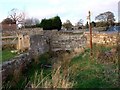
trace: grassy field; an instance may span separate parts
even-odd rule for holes
[[[45,63],[50,64],[51,60],[48,53],[46,53],[40,56],[38,60],[37,65],[35,62],[31,63],[29,68],[27,69],[23,75],[20,75],[18,81],[14,81],[17,80],[13,77],[10,82],[9,80],[5,87],[23,88],[27,87],[38,88],[117,88],[118,86],[118,63],[113,61],[117,61],[117,54],[115,53],[112,57],[112,58],[107,57],[109,58],[104,57],[104,53],[107,52],[108,52],[112,49],[108,47],[98,46],[94,46],[93,51],[93,55],[91,58],[90,53],[90,49],[86,49],[84,53],[79,54],[79,56],[76,56],[72,58],[72,53],[60,55],[56,60],[56,61],[52,66],[51,68],[45,67],[44,68]],[[11,86],[11,82],[12,84],[14,86]],[[102,61],[107,61],[105,62]]]
[[[75,57],[73,58],[71,63],[72,63],[74,70],[75,71],[73,71],[75,75],[72,77],[75,81],[76,82],[73,87],[76,88],[113,88],[117,87],[118,73],[117,71],[118,65],[114,63],[109,63],[105,64],[101,63],[98,63],[98,60],[95,59],[95,56],[94,58],[90,58],[89,55],[89,50],[88,52],[81,54],[77,57]]]
[[[11,53],[11,50],[9,49],[4,49],[6,50],[2,50],[2,62],[7,61],[16,56],[18,54],[14,53]]]

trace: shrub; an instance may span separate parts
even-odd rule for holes
[[[40,27],[44,28],[42,29],[45,30],[50,30],[55,29],[60,30],[62,25],[62,24],[61,20],[59,16],[56,16],[56,17],[48,19],[42,19],[41,24],[40,22]]]

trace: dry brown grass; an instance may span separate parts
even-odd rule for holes
[[[99,61],[103,63],[108,63],[112,62],[113,63],[117,63],[118,61],[118,56],[116,51],[114,50],[116,49],[112,49],[109,51],[103,52],[99,52],[99,54],[97,56],[98,61]]]
[[[67,74],[67,76],[62,73],[61,72],[61,66],[58,66],[58,68],[53,70],[51,74],[51,76],[52,78],[49,77],[50,75],[49,73],[47,76],[43,76],[43,72],[40,73],[42,74],[38,74],[36,71],[35,75],[34,80],[31,84],[31,87],[34,88],[71,88],[73,86],[73,82],[70,82],[69,79],[69,74]]]
[[[40,74],[39,75],[36,71],[35,75],[34,80],[31,84],[31,87],[34,88],[72,88],[72,87],[74,83],[75,82],[70,82],[70,76],[71,72],[70,71],[70,67],[68,66],[71,59],[71,55],[67,53],[64,54],[59,56],[61,57],[58,58],[58,62],[54,63],[51,73],[46,76],[43,75],[43,71],[42,70]]]

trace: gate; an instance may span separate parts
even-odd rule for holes
[[[2,39],[2,45],[15,45],[16,47],[15,48],[19,51],[24,51],[25,49],[29,49],[30,45],[30,39],[29,35],[17,34],[15,35],[17,36],[3,36]]]

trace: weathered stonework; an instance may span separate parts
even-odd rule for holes
[[[101,44],[109,46],[115,46],[117,43],[117,33],[109,33],[103,32],[97,33],[93,32],[92,37],[92,42],[97,44]],[[91,43],[90,42],[90,36],[89,32],[85,32],[84,34],[87,38],[87,44]]]
[[[86,38],[83,34],[79,33],[65,33],[59,32],[61,33],[56,33],[56,34],[52,36],[51,41],[52,50],[54,51],[61,50],[74,50],[75,48],[79,48],[87,46],[86,45]]]
[[[85,48],[86,46],[86,40],[87,40],[85,36],[83,34],[79,33],[64,32],[54,31],[46,31],[45,30],[44,35],[37,35],[31,36],[30,43],[31,41],[30,46],[30,51],[31,55],[35,55],[33,54],[37,55],[35,54],[39,55],[50,50],[51,48],[51,51],[66,50],[74,51],[74,48],[76,51],[76,49],[80,50],[80,48]]]
[[[35,54],[39,55],[44,53],[47,52],[49,47],[46,41],[45,36],[41,35],[33,35],[35,36],[31,36],[30,39],[30,46],[29,53],[32,55],[37,55]]]
[[[2,65],[2,71],[1,69],[2,75],[2,79],[3,83],[5,79],[6,81],[6,78],[10,75],[14,75],[16,72],[17,71],[21,72],[24,71],[24,70],[26,67],[31,61],[31,56],[30,58],[29,53],[23,53],[25,54],[21,54],[14,58],[6,62],[3,62]]]
[[[25,29],[27,28],[23,29],[25,28],[18,30],[2,30],[2,36],[8,36],[15,35],[16,37],[16,34],[27,34],[31,36],[32,35],[40,34],[38,35],[43,34],[43,29],[41,28],[29,28]]]

